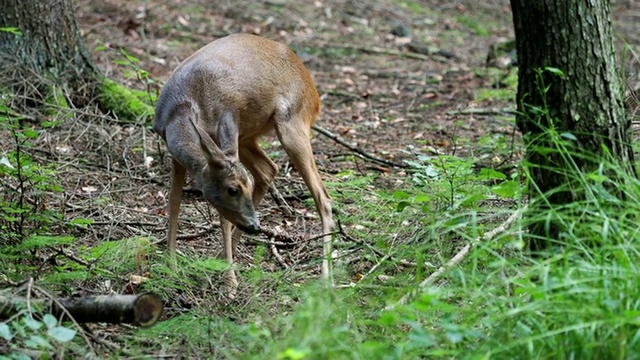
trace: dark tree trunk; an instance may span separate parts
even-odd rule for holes
[[[4,31],[0,31],[0,69],[5,78],[16,66],[20,69],[27,69],[38,75],[53,79],[57,84],[67,87],[68,93],[72,93],[79,98],[91,98],[93,91],[93,86],[98,72],[82,42],[75,18],[75,11],[71,0],[0,0],[0,27],[10,27],[17,28],[22,35],[17,35]]]
[[[617,67],[613,41],[609,1],[560,0],[511,0],[519,65],[518,108],[517,124],[525,137],[529,177],[530,212],[543,215],[550,206],[567,204],[584,198],[584,190],[575,180],[583,173],[595,170],[602,161],[615,159],[629,171],[633,171],[633,156],[629,142],[630,119],[625,118],[623,85],[620,72]],[[538,239],[530,243],[532,250],[540,250],[548,245],[547,239],[557,239],[559,228],[558,224],[532,220],[529,229],[533,238]],[[568,152],[557,151],[558,138],[568,147]],[[560,70],[561,74],[551,70],[544,71],[547,67]],[[567,136],[552,136],[553,132]],[[542,193],[547,201],[542,200]]]

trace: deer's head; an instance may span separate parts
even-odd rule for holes
[[[260,225],[257,217],[252,198],[253,182],[246,169],[240,162],[238,156],[238,128],[231,116],[222,116],[218,125],[217,134],[218,144],[199,126],[194,122],[193,124],[199,136],[200,144],[206,159],[206,163],[200,173],[195,175],[196,181],[201,189],[206,200],[219,211],[222,216],[231,222],[241,230],[248,233],[256,233],[260,231]]]

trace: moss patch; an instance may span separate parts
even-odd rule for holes
[[[111,111],[121,119],[134,121],[141,118],[147,121],[154,115],[154,108],[152,104],[156,100],[151,95],[144,91],[136,90],[131,89],[112,80],[104,78],[100,90],[99,103],[105,109]]]

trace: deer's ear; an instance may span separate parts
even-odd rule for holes
[[[221,151],[228,157],[236,159],[238,158],[238,144],[239,132],[237,124],[232,113],[230,112],[225,112],[219,120],[217,132],[218,142],[219,142]]]
[[[224,167],[225,155],[221,150],[215,143],[211,137],[199,126],[192,120],[190,120],[197,133],[200,141],[200,145],[206,158],[208,166],[215,168],[220,168]]]

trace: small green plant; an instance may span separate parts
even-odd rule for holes
[[[38,318],[26,310],[21,314],[6,322],[0,322],[0,339],[7,342],[7,351],[3,351],[4,355],[0,355],[1,359],[32,359],[35,353],[45,356],[64,353],[64,345],[75,338],[77,331],[71,328],[61,325],[55,317],[49,314],[45,314],[40,318]]]
[[[16,27],[0,27],[0,32],[4,32],[12,34],[16,36],[21,36],[22,34],[22,32]]]
[[[33,141],[39,136],[41,131],[20,123],[20,119],[12,116],[2,116],[0,120],[0,130],[9,131],[14,142],[13,150],[0,154],[0,177],[4,179],[5,185],[0,190],[0,238],[4,239],[4,245],[19,244],[32,237],[36,237],[47,233],[51,224],[55,221],[61,220],[61,215],[47,206],[49,195],[62,192],[62,189],[56,179],[56,173],[53,168],[37,163],[27,152]],[[42,124],[42,129],[53,126],[55,122],[46,122]]]
[[[114,60],[114,63],[123,67],[125,77],[130,78],[135,78],[146,86],[150,102],[154,102],[154,98],[152,97],[151,86],[155,84],[155,81],[150,77],[148,72],[140,67],[140,60],[136,57],[130,54],[124,49],[120,49],[120,54],[122,55],[122,59]]]
[[[493,195],[510,198],[515,198],[520,195],[519,184],[517,180],[507,180],[507,176],[499,171],[488,168],[482,168],[479,172],[475,170],[475,164],[472,158],[464,158],[451,155],[441,155],[435,156],[417,155],[416,160],[406,162],[415,167],[411,177],[413,190],[396,190],[392,196],[398,200],[397,210],[401,211],[410,206],[418,206],[425,214],[442,208],[475,207],[479,201],[485,200]]]
[[[57,201],[63,190],[59,183],[55,164],[40,164],[30,155],[34,141],[46,131],[58,123],[54,121],[43,121],[38,129],[27,125],[20,116],[9,110],[0,108],[0,114],[6,114],[0,117],[0,130],[8,134],[13,141],[5,152],[0,153],[0,177],[4,183],[0,187],[0,266],[5,276],[19,280],[29,273],[33,274],[37,272],[39,276],[55,275],[45,273],[29,259],[36,259],[37,255],[48,249],[71,245],[75,240],[73,236],[55,234],[55,227],[71,228],[84,227],[91,222],[87,219],[79,218],[67,220],[51,205]],[[58,271],[58,275],[65,273],[70,269],[63,266]]]

